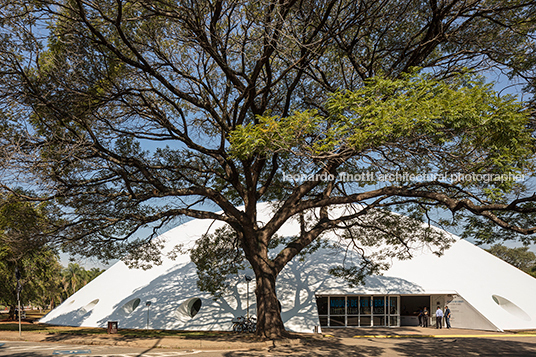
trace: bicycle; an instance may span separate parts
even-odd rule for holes
[[[233,332],[247,332],[252,333],[256,331],[256,318],[252,316],[251,318],[246,318],[242,316],[238,316],[240,317],[234,318],[232,320],[233,325],[232,328]]]

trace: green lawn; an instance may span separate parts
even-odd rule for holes
[[[231,332],[192,331],[155,330],[121,329],[120,325],[118,334],[123,336],[136,337],[159,337],[172,336],[185,338],[216,337],[228,334]],[[107,329],[103,328],[72,327],[64,326],[54,326],[43,324],[22,324],[22,331],[30,331],[40,333],[68,334],[75,335],[107,334]],[[48,311],[41,313],[32,310],[26,311],[27,321],[36,321],[45,315]],[[7,331],[18,331],[19,326],[17,321],[0,324],[0,330]],[[0,321],[8,318],[8,314],[3,312],[0,316]]]
[[[38,310],[25,310],[26,314],[26,320],[30,320],[35,321],[39,319],[49,312],[49,310],[44,311],[40,313]],[[7,312],[5,313],[0,313],[0,321],[7,319],[8,319],[9,315]]]
[[[154,330],[145,330],[123,329],[119,328],[118,334],[123,336],[136,337],[161,337],[170,336],[186,338],[211,337],[216,337],[230,334],[230,332],[193,331]],[[40,333],[50,333],[61,334],[82,335],[107,334],[107,329],[103,328],[72,327],[62,326],[53,326],[41,324],[22,324],[22,331],[30,331]],[[0,330],[7,331],[18,331],[18,323],[14,322],[15,323],[6,323],[0,324]]]
[[[517,333],[527,335],[536,335],[536,330],[528,330],[524,331],[518,331],[513,333]]]

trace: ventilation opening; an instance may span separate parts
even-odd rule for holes
[[[190,298],[182,303],[177,310],[177,314],[180,316],[187,316],[191,318],[192,318],[200,311],[202,304],[202,302],[200,298]]]
[[[529,315],[523,310],[515,304],[509,300],[503,297],[496,295],[492,295],[492,298],[496,304],[497,304],[510,314],[526,321],[531,321],[531,319]]]
[[[90,311],[98,304],[99,300],[100,299],[95,299],[81,309],[83,313],[86,313]]]
[[[139,298],[135,298],[126,303],[121,307],[121,311],[126,314],[129,314],[133,312],[139,305],[141,300]]]

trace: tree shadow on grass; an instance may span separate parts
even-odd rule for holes
[[[84,344],[114,345],[143,348],[150,346],[164,346],[167,348],[180,348],[184,344],[189,347],[194,343],[198,342],[201,344],[210,342],[215,343],[225,349],[230,345],[239,346],[238,348],[262,342],[258,337],[253,334],[243,334],[223,332],[210,332],[202,331],[198,333],[194,331],[176,331],[176,334],[168,330],[163,330],[161,336],[154,334],[159,331],[148,331],[152,334],[144,335],[142,331],[138,331],[131,334],[108,334],[104,333],[100,334],[77,334],[63,333],[51,334],[44,339],[46,342],[59,343]]]
[[[162,339],[152,336],[143,337],[141,336],[133,336],[113,335],[113,336],[105,334],[95,335],[83,334],[54,334],[47,336],[44,340],[45,342],[64,343],[78,343],[82,340],[83,341],[91,341],[92,338],[96,338],[100,340],[102,345],[120,345],[124,343],[132,342],[149,341],[156,341],[155,346],[159,345]]]
[[[410,339],[402,340],[395,345],[392,349],[400,356],[428,357],[431,356],[441,357],[464,356],[474,355],[479,356],[504,356],[513,357],[536,356],[536,339],[531,338],[527,342],[527,338],[521,337],[514,340],[483,338],[446,338],[424,339]]]
[[[299,356],[308,357],[333,356],[337,357],[350,356],[379,356],[383,355],[409,357],[427,357],[431,356],[438,357],[467,356],[502,356],[515,357],[536,356],[536,338],[517,338],[519,339],[465,338],[422,338],[400,339],[368,339],[361,342],[351,339],[344,339],[332,338],[320,340],[316,339],[307,340],[300,343],[287,345],[280,343],[273,347],[261,350],[233,351],[225,353],[224,357],[237,357],[284,356]]]
[[[384,354],[385,348],[381,347],[352,345],[342,343],[340,339],[331,338],[322,340],[314,339],[301,340],[301,343],[286,343],[283,341],[278,342],[275,346],[265,349],[242,351],[232,351],[224,354],[225,357],[238,357],[283,356],[297,356],[318,357],[322,356],[337,357],[358,357],[365,356],[369,357],[380,356]]]

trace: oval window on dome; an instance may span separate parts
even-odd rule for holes
[[[141,301],[140,298],[136,298],[129,301],[122,306],[120,311],[124,313],[125,314],[129,314],[133,312],[139,305]]]
[[[95,299],[82,308],[81,311],[84,313],[90,312],[98,303],[99,301],[99,299]]]
[[[506,311],[512,315],[518,318],[522,319],[526,321],[531,321],[531,319],[529,315],[523,310],[518,306],[509,300],[501,296],[497,295],[492,295],[492,298],[496,304],[503,308]]]
[[[200,310],[202,306],[202,300],[199,298],[190,298],[185,301],[178,307],[176,311],[178,316],[187,316],[191,318],[193,318]]]

